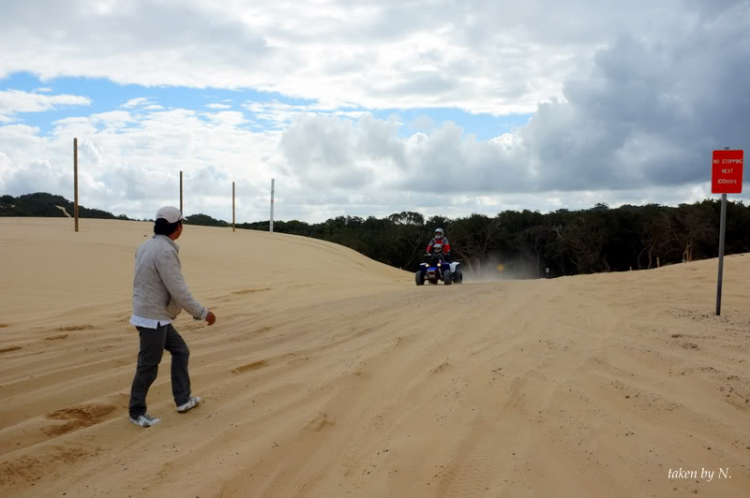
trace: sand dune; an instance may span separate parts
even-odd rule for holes
[[[249,231],[188,226],[179,242],[184,271],[196,298],[215,311],[219,321],[212,328],[182,315],[175,324],[189,343],[194,392],[206,402],[188,415],[177,414],[171,401],[168,357],[149,396],[150,411],[164,420],[158,427],[143,429],[128,423],[126,407],[137,353],[137,333],[128,322],[134,251],[152,229],[148,223],[82,220],[79,234],[68,219],[0,219],[0,496],[232,497],[617,496],[750,496],[750,254],[726,259],[723,316],[714,316],[716,261],[704,261],[647,271],[541,280],[416,287],[411,274],[382,265],[340,246],[304,238]],[[668,472],[697,470],[698,478],[670,479]],[[716,473],[710,482],[701,475],[702,468]]]

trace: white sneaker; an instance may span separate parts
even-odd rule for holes
[[[161,419],[153,417],[147,414],[141,414],[136,420],[130,417],[130,421],[135,424],[141,427],[150,427],[155,425],[159,423]]]
[[[176,410],[180,413],[184,413],[190,410],[196,406],[201,402],[201,398],[199,397],[190,397],[189,401],[182,405],[178,406]]]

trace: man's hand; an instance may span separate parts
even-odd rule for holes
[[[214,324],[216,320],[216,316],[212,313],[214,312],[209,311],[205,319],[209,326],[213,325]]]

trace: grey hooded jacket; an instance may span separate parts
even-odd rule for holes
[[[174,320],[183,308],[196,319],[205,319],[209,311],[195,300],[189,291],[181,271],[181,265],[178,253],[180,247],[165,235],[156,235],[138,248],[135,258],[135,272],[133,288],[133,314],[145,318],[160,320]]]

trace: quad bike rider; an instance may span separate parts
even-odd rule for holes
[[[432,284],[436,284],[442,280],[445,285],[449,285],[453,283],[462,283],[463,278],[462,271],[459,267],[461,263],[450,263],[450,245],[441,228],[435,229],[435,236],[428,245],[426,256],[428,262],[420,264],[420,269],[416,272],[415,277],[417,285],[423,285],[426,280]]]
[[[436,247],[441,247],[442,251],[441,252],[444,262],[450,262],[450,244],[446,236],[444,236],[444,232],[442,228],[437,228],[435,231],[435,236],[429,243],[425,254],[432,259],[430,263],[434,264],[437,262],[438,254],[434,254],[433,252]]]

